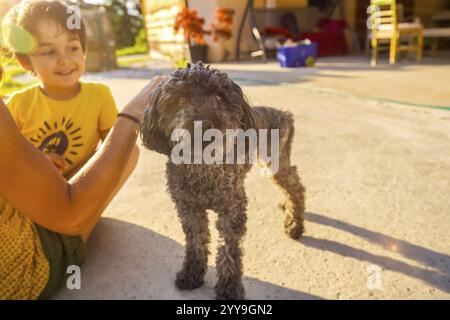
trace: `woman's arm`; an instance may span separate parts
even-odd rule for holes
[[[88,156],[87,160],[82,162],[77,165],[69,172],[65,175],[66,180],[69,180],[78,173],[78,172],[89,160],[98,150],[95,150]],[[104,143],[107,137],[111,130],[112,129],[110,129],[106,130],[100,131],[100,138],[102,142],[103,143]],[[134,148],[134,152],[135,152],[139,153],[137,145],[135,145]],[[53,163],[58,167],[54,161]],[[64,163],[64,161],[62,158],[62,162]]]
[[[0,197],[2,198],[36,223],[55,231],[70,235],[79,235],[82,231],[84,226],[96,215],[100,215],[101,211],[118,182],[137,139],[138,125],[128,119],[119,118],[100,149],[78,173],[68,182],[60,175],[55,167],[35,148],[21,135],[7,110],[1,101],[0,112],[0,149],[3,153],[0,157]],[[149,96],[155,87],[163,78],[154,78],[122,111],[141,119]]]

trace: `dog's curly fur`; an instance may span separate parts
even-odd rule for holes
[[[242,275],[242,257],[241,242],[246,230],[246,217],[247,199],[244,187],[244,180],[247,173],[251,168],[251,164],[212,164],[186,164],[176,165],[171,161],[170,156],[173,145],[170,139],[173,129],[182,128],[192,132],[194,121],[200,121],[223,132],[227,129],[269,129],[279,129],[280,145],[279,150],[280,156],[278,172],[272,176],[274,180],[284,193],[285,231],[288,236],[295,239],[299,238],[303,233],[304,207],[304,190],[296,169],[290,162],[291,147],[294,133],[294,122],[291,113],[268,107],[250,107],[240,87],[231,80],[226,74],[197,63],[173,72],[167,80],[160,84],[150,99],[150,104],[145,113],[141,128],[141,137],[145,147],[169,156],[166,166],[168,189],[176,206],[186,238],[186,252],[182,269],[177,275],[176,284],[179,289],[191,290],[201,286],[207,269],[208,247],[210,239],[206,209],[214,210],[218,215],[217,226],[222,243],[216,259],[218,281],[215,288],[218,299],[244,299],[244,288],[241,281]]]

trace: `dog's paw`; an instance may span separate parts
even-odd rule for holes
[[[287,219],[285,222],[285,232],[287,236],[293,239],[298,239],[303,235],[304,231],[304,229],[303,224],[302,224],[297,221],[291,220],[292,219]]]
[[[227,283],[229,284],[216,285],[215,292],[216,290],[216,300],[244,300],[245,298],[245,291],[243,286],[241,283],[237,284]]]
[[[192,290],[200,287],[204,284],[203,278],[196,276],[198,275],[193,275],[189,274],[184,271],[181,271],[177,274],[175,283],[177,288],[181,290]]]

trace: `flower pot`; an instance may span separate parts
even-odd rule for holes
[[[207,52],[208,46],[206,45],[191,45],[190,48],[191,62],[195,63],[196,62],[200,61],[205,62],[207,62]]]

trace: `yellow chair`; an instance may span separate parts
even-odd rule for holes
[[[408,23],[398,23],[397,16],[397,8],[395,0],[371,0],[370,11],[370,19],[372,30],[371,45],[372,43],[372,58],[371,62],[372,66],[376,65],[378,57],[378,46],[380,40],[389,40],[390,44],[390,64],[392,65],[396,63],[396,58],[399,51],[415,51],[419,62],[423,54],[423,27],[420,22]],[[401,45],[401,39],[406,36],[411,38],[416,37],[417,39],[416,44]]]

